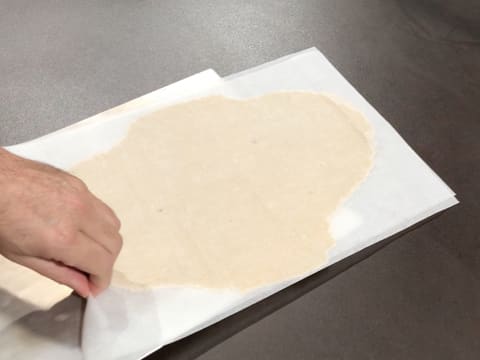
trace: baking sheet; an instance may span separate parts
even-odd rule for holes
[[[123,136],[130,122],[154,108],[176,101],[185,95],[220,93],[230,96],[243,98],[281,90],[298,90],[327,92],[363,112],[375,128],[377,153],[374,167],[369,177],[333,217],[332,229],[337,243],[331,251],[328,263],[316,270],[334,263],[439,211],[457,203],[454,194],[412,150],[382,117],[335,69],[317,49],[310,49],[226,78],[222,81],[212,77],[208,86],[185,94],[181,88],[174,96],[159,96],[147,105],[107,112],[108,116],[104,116],[26,144],[18,145],[11,148],[15,153],[47,162],[60,167],[67,167],[95,153],[106,150]],[[162,346],[188,335],[276,292],[301,278],[291,280],[245,293],[185,287],[158,288],[140,292],[111,288],[95,299],[88,300],[83,321],[82,347],[84,359],[136,359]],[[44,358],[53,358],[55,354],[52,346],[43,346]],[[71,357],[78,356],[78,348],[71,346]],[[9,332],[9,327],[0,333],[0,346],[5,333]],[[21,348],[21,341],[7,346]],[[90,139],[90,146],[81,140]],[[59,147],[66,151],[58,153]]]

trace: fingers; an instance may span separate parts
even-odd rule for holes
[[[89,296],[91,292],[89,285],[89,281],[86,275],[79,271],[64,265],[55,262],[33,257],[23,256],[17,256],[19,257],[12,258],[12,260],[24,266],[28,267],[44,276],[45,276],[61,284],[68,286],[77,292],[80,296],[85,297]]]
[[[68,265],[89,274],[89,282],[94,285],[96,289],[100,289],[100,291],[108,287],[112,276],[113,266],[116,256],[112,254],[108,251],[96,241],[89,236],[80,231],[76,235],[75,241],[67,248],[59,252],[64,254],[62,259],[58,259]]]
[[[120,226],[120,222],[112,210],[104,203],[95,197],[92,203],[92,210],[84,218],[80,225],[80,230],[102,246],[114,256],[118,256],[122,246],[122,238],[119,232]]]
[[[85,266],[85,271],[89,273],[89,286],[93,295],[96,295],[108,287],[111,281],[113,270],[113,266],[116,258],[116,254],[113,254],[108,251],[96,241],[95,241],[90,237],[82,232],[78,233],[80,243],[85,244],[89,242],[94,254],[88,255],[89,254],[81,255],[81,259],[86,259],[87,256],[91,256],[92,261],[79,266]]]
[[[83,222],[76,225],[87,230],[79,230],[74,225],[53,227],[41,230],[42,223],[37,221],[29,224],[42,241],[31,241],[25,249],[16,248],[12,253],[38,259],[50,263],[56,261],[65,264],[65,268],[83,274],[83,278],[87,280],[87,288],[79,291],[82,296],[91,293],[95,295],[108,287],[110,283],[114,264],[123,243],[117,227],[113,227],[113,224],[98,219],[108,217],[103,207],[94,208],[90,205],[90,210],[76,219]],[[66,280],[55,278],[51,279],[65,284]],[[50,277],[47,273],[43,275]]]
[[[35,255],[31,256],[17,255],[11,256],[11,260],[31,268],[36,271],[56,281],[71,287],[82,296],[87,296],[90,294],[96,295],[108,287],[111,281],[113,267],[117,254],[113,254],[92,238],[81,231],[78,231],[74,234],[55,238],[55,236],[51,235],[44,248],[39,248]]]
[[[95,279],[90,279],[89,286],[89,290],[91,295],[96,296],[102,292],[106,287],[102,284],[95,281]]]
[[[64,231],[59,233],[60,237],[50,243],[53,247],[51,253],[54,259],[60,261],[65,264],[88,274],[89,286],[89,292],[95,295],[107,288],[111,280],[114,263],[120,251],[122,244],[122,239],[119,233],[120,223],[118,219],[109,207],[89,193],[84,200],[84,204],[77,213],[74,218],[76,222],[76,228],[68,227],[63,228]]]
[[[83,220],[80,224],[81,228],[80,233],[80,241],[92,241],[102,248],[108,253],[107,260],[103,260],[107,266],[106,268],[99,267],[100,272],[89,271],[90,288],[90,292],[95,296],[108,287],[111,281],[114,263],[122,247],[122,238],[119,232],[121,226],[120,221],[109,207],[99,199],[92,195],[93,200],[92,204],[93,208]]]
[[[92,196],[94,200],[94,206],[102,217],[107,222],[117,231],[119,231],[121,226],[121,222],[120,221],[112,209],[101,200],[96,197],[92,194]]]

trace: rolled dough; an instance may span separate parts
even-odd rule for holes
[[[71,171],[86,182],[90,190],[112,207],[122,221],[123,249],[115,265],[114,284],[123,287],[182,285],[222,288],[248,289],[288,279],[311,271],[321,266],[327,260],[327,251],[335,243],[329,232],[329,218],[336,209],[367,175],[372,164],[373,152],[371,128],[367,120],[359,113],[325,95],[299,92],[283,92],[246,100],[237,100],[216,96],[199,99],[165,108],[135,122],[124,140],[111,150],[77,165]]]

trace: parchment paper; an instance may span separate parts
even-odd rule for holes
[[[108,115],[92,119],[82,124],[32,142],[10,148],[16,153],[50,163],[60,167],[67,167],[95,153],[106,150],[124,134],[129,123],[153,108],[177,101],[179,97],[215,93],[236,97],[248,97],[279,90],[301,90],[327,92],[363,112],[375,128],[377,154],[374,167],[369,177],[337,213],[333,220],[333,233],[338,244],[331,250],[329,262],[316,270],[332,264],[433,214],[457,203],[454,194],[430,168],[422,161],[383,118],[334,68],[317,49],[310,49],[226,78],[222,82],[214,76],[203,83],[203,90],[199,87],[187,94],[177,87],[180,93],[167,91],[146,106],[140,105],[104,113]],[[141,292],[112,288],[96,298],[88,300],[83,320],[82,350],[85,359],[137,359],[165,345],[199,330],[288,286],[301,278],[254,290],[246,294],[240,292],[178,287],[153,289]],[[54,358],[58,352],[58,347],[72,358],[80,358],[80,353],[75,345],[64,347],[62,341],[41,341],[42,358]],[[9,336],[20,320],[0,332],[0,346],[3,338],[10,338],[9,348],[16,348],[16,356],[22,358],[25,341]],[[90,139],[90,145],[85,144],[85,139]],[[203,73],[197,76],[213,75]]]
[[[84,120],[66,128],[25,143],[9,147],[10,151],[29,158],[46,162],[61,168],[65,168],[88,156],[109,148],[125,134],[129,124],[143,114],[169,103],[185,99],[198,93],[204,93],[222,83],[221,79],[212,69],[200,73]],[[48,310],[24,301],[18,297],[4,290],[0,283],[0,359],[31,359],[35,358],[48,359],[60,358],[79,359],[83,358],[80,350],[81,320],[84,308],[79,298],[72,296],[55,304]],[[34,283],[27,290],[38,287]],[[12,283],[17,280],[12,278]]]

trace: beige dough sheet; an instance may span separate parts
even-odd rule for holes
[[[248,100],[235,100],[218,96],[208,97],[164,108],[134,123],[123,141],[110,151],[77,165],[72,172],[87,183],[89,189],[112,207],[122,221],[123,249],[116,263],[113,283],[118,286],[133,287],[182,285],[221,288],[249,289],[291,278],[311,271],[326,262],[328,249],[335,243],[329,233],[329,218],[341,203],[366,176],[372,164],[371,128],[362,115],[324,95],[310,93],[292,92],[271,94]]]
[[[154,286],[182,285],[246,290],[301,275],[320,267],[327,260],[328,250],[335,242],[329,232],[329,220],[333,213],[366,177],[373,162],[372,129],[367,120],[359,113],[325,95],[300,92],[281,92],[246,100],[236,100],[218,96],[207,97],[164,108],[135,122],[124,139],[110,151],[78,164],[71,172],[86,182],[90,190],[112,207],[122,221],[123,249],[115,266],[113,285],[135,289]],[[31,304],[45,308],[69,294],[68,289],[0,257],[0,282],[3,288]]]

